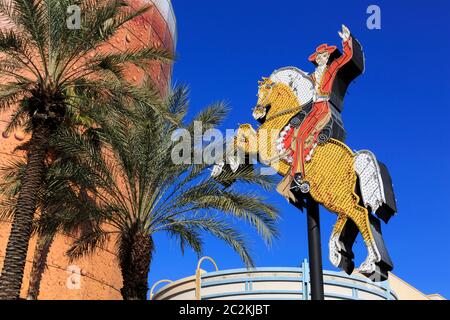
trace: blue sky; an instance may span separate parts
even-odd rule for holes
[[[346,98],[343,119],[348,134],[346,143],[353,149],[371,149],[388,167],[393,179],[398,205],[398,215],[382,228],[386,244],[395,265],[394,273],[425,293],[440,293],[450,299],[450,210],[447,202],[450,197],[450,152],[449,147],[450,93],[449,34],[450,3],[444,0],[414,1],[385,1],[343,0],[337,1],[261,0],[196,1],[173,0],[178,23],[178,57],[174,71],[174,81],[190,84],[191,90],[191,112],[195,113],[212,102],[225,99],[233,110],[222,128],[235,128],[238,123],[255,123],[251,116],[251,108],[255,106],[258,80],[280,67],[294,65],[308,72],[313,71],[313,66],[307,59],[317,46],[324,42],[341,46],[337,31],[345,23],[363,46],[366,58],[366,71],[350,87]],[[277,194],[265,193],[266,197],[279,208],[282,218],[279,224],[281,236],[269,250],[252,230],[242,227],[247,232],[257,266],[298,266],[307,255],[306,217]],[[162,234],[156,236],[156,253],[151,267],[149,283],[168,278],[174,280],[194,274],[197,256],[188,250],[183,257],[175,243]],[[205,255],[213,256],[221,269],[243,267],[239,257],[223,243],[211,237],[206,237]],[[327,244],[336,216],[321,209],[323,259],[325,268],[335,270],[328,261]],[[369,30],[366,26],[366,9],[371,3],[381,7],[381,30]],[[356,264],[360,264],[367,255],[360,236],[355,246]],[[204,269],[213,270],[206,263]]]

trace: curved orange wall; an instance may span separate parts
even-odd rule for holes
[[[65,253],[73,240],[71,236],[59,234],[56,238],[50,250],[47,268],[43,275],[39,299],[121,299],[120,289],[123,285],[120,271],[114,251],[114,239],[110,239],[106,249],[98,248],[92,256],[69,263]],[[168,0],[156,0],[152,1],[140,0],[129,0],[130,4],[136,8],[147,3],[153,4],[152,8],[145,15],[134,20],[127,24],[107,45],[103,46],[100,50],[123,50],[123,48],[137,48],[151,45],[157,47],[162,46],[173,52],[176,40],[175,23],[172,8]],[[24,155],[13,151],[15,147],[27,138],[22,132],[16,132],[8,136],[3,133],[11,112],[0,114],[0,165],[4,164],[13,157],[20,157]],[[154,62],[149,62],[149,69],[151,77],[163,96],[167,91],[171,74],[171,65]],[[2,267],[11,225],[9,221],[0,221],[0,271]],[[28,288],[29,275],[37,237],[33,237],[29,248],[21,296],[25,299]],[[143,76],[138,70],[130,68],[127,72],[129,79],[134,82],[140,82]]]

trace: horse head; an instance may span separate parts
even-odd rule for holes
[[[273,72],[269,78],[264,77],[258,83],[257,105],[253,110],[253,117],[261,123],[275,115],[279,114],[294,108],[301,111],[301,108],[312,100],[314,91],[313,83],[306,73],[294,67],[286,67]]]
[[[273,94],[276,83],[269,79],[263,76],[262,81],[258,81],[258,93],[257,95],[258,99],[256,107],[253,110],[253,115],[254,119],[259,121],[263,123],[269,110],[270,110],[272,102],[274,98]]]

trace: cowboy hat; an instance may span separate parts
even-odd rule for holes
[[[331,55],[337,48],[336,46],[328,46],[328,44],[322,44],[316,48],[316,52],[312,54],[309,58],[309,61],[314,62],[315,62],[317,55],[322,53],[327,52]]]

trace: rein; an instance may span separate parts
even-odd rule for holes
[[[292,108],[279,112],[272,116],[266,119],[264,123],[267,123],[271,121],[284,115],[286,115],[295,111],[300,112],[302,109],[301,105],[296,107]],[[286,151],[285,154],[279,154],[272,157],[264,161],[264,164],[269,165],[273,162],[280,161],[287,155],[288,151]]]

